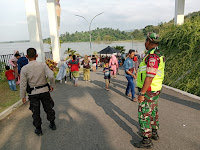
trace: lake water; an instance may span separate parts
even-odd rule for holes
[[[26,50],[30,47],[30,43],[28,42],[24,43],[4,43],[0,44],[0,55],[12,54],[14,50],[18,50],[21,52],[26,52]],[[67,48],[71,48],[81,55],[89,54],[90,53],[89,42],[81,42],[79,43],[63,43],[61,46],[61,54],[64,54],[65,50],[67,50]],[[92,43],[92,52],[94,51],[98,52],[103,49],[107,47],[108,46],[125,46],[126,51],[127,53],[129,49],[132,49],[132,42],[115,42],[113,43],[108,43],[110,44],[104,43]],[[140,53],[145,50],[144,42],[134,42],[133,45],[133,49],[138,50],[139,54]],[[44,44],[44,51],[46,52],[50,51],[49,46],[48,44]]]

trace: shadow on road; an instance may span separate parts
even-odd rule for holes
[[[49,123],[46,118],[46,114],[44,112],[42,107],[41,110],[42,126],[43,132],[43,136],[39,136],[35,135],[34,131],[34,127],[32,124],[32,120],[31,113],[28,109],[28,106],[20,108],[10,119],[10,121],[5,120],[4,122],[1,122],[0,133],[1,138],[0,145],[0,149],[4,150],[8,149],[23,150],[31,149],[38,150],[54,150],[58,149],[75,150],[87,150],[112,149],[108,142],[107,134],[103,126],[93,114],[80,108],[85,99],[81,99],[85,96],[85,94],[89,89],[81,87],[75,87],[71,85],[61,84],[57,83],[57,89],[53,94],[52,92],[52,97],[55,103],[56,118],[57,130],[53,131],[48,127]],[[21,115],[22,111],[29,112],[22,116],[18,119],[15,119],[17,115]],[[9,121],[10,126],[4,126],[8,123]],[[11,123],[12,125],[14,120],[15,124],[11,127]]]
[[[164,99],[165,100],[166,100],[177,103],[181,104],[194,109],[199,110],[200,110],[200,103],[193,102],[189,100],[187,100],[181,99],[172,95],[166,94],[167,93],[162,93],[160,97]]]
[[[125,131],[132,136],[132,140],[137,141],[141,138],[141,137],[137,135],[137,134],[133,132],[132,128],[127,125],[116,113],[123,117],[124,118],[128,121],[133,125],[139,129],[139,125],[138,122],[133,119],[127,114],[123,111],[117,106],[112,103],[109,99],[110,95],[102,89],[103,90],[98,90],[95,92],[94,90],[96,89],[90,89],[89,92],[95,101],[98,106],[102,107],[105,113],[111,118]],[[105,83],[100,81],[94,80],[93,83],[99,87],[104,88],[105,84]],[[124,96],[124,94],[116,89],[114,88],[112,88],[112,90],[119,94]]]

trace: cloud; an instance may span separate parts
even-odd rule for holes
[[[5,24],[0,24],[1,27],[7,27],[5,28],[10,27],[15,27],[16,25],[12,23],[8,24],[3,23]]]
[[[22,20],[20,21],[15,22],[18,24],[27,24],[27,21]]]
[[[102,0],[100,4],[100,1],[91,1],[87,0],[80,2],[76,3],[76,7],[73,7],[73,3],[71,8],[66,6],[68,5],[64,5],[68,2],[63,2],[63,8],[61,4],[62,13],[61,11],[61,17],[63,13],[64,14],[62,18],[65,23],[67,19],[64,17],[68,17],[68,21],[70,19],[77,23],[77,19],[73,17],[76,13],[83,16],[89,20],[90,20],[95,16],[93,15],[97,14],[101,12],[105,13],[94,20],[96,22],[101,26],[103,21],[105,26],[106,25],[110,25],[111,21],[113,25],[114,26],[118,25],[120,27],[124,25],[122,24],[131,24],[128,26],[142,24],[141,28],[142,28],[145,21],[147,26],[149,21],[152,22],[151,20],[158,23],[162,21],[164,19],[164,21],[168,21],[173,18],[174,13],[173,11],[174,7],[172,3],[173,0],[171,0],[167,2],[166,1],[161,3],[159,0],[155,0],[154,2],[145,0],[141,1],[135,0],[129,1],[131,0],[117,1],[108,1]],[[167,14],[167,17],[163,17],[159,14]],[[84,23],[84,21],[79,18],[79,22]],[[169,7],[165,8],[168,4]],[[92,8],[93,9],[88,9],[88,8]]]
[[[161,22],[167,22],[174,18],[175,0],[152,0],[154,1],[146,0],[72,0],[61,0],[61,19],[60,34],[66,33],[66,31],[71,33],[77,31],[88,31],[88,26],[87,22],[83,19],[75,16],[76,14],[84,16],[89,22],[97,13],[105,12],[93,20],[92,25],[92,30],[98,27],[102,28],[107,27],[123,30],[127,30],[146,27],[144,26],[151,24],[156,25]],[[0,26],[0,30],[1,34],[0,37],[0,41],[5,39],[5,34],[7,39],[14,37],[13,35],[17,35],[16,37],[22,38],[27,37],[28,32],[22,29],[28,26],[27,25],[25,9],[24,1],[19,1],[7,0],[5,1],[0,1],[1,8],[0,13],[1,22]],[[41,21],[42,33],[45,38],[49,36],[49,30],[48,19],[47,4],[46,0],[38,0],[39,5],[40,17]],[[200,0],[185,0],[185,14],[200,10]],[[8,32],[12,27],[12,34]],[[21,35],[25,35],[21,37]]]

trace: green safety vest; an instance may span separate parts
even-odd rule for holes
[[[160,56],[162,57],[159,57],[160,61],[157,72],[154,78],[153,79],[149,89],[147,90],[154,91],[160,91],[162,88],[162,82],[164,79],[164,69],[165,67],[164,56]],[[142,88],[146,77],[146,73],[147,63],[146,65],[145,60],[148,55],[146,55],[141,63],[140,62],[139,68],[137,74],[137,87]],[[153,50],[151,50],[150,54],[154,54],[154,53],[156,49],[155,47]]]

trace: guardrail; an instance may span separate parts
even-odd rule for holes
[[[14,56],[14,54],[9,54],[5,55],[0,55],[0,73],[2,69],[3,70],[5,67],[5,65],[10,66],[11,69],[12,67],[9,63],[10,58]],[[53,59],[52,53],[50,50],[49,52],[45,52],[45,59]],[[21,56],[24,56],[24,53],[20,53]]]
[[[5,68],[5,65],[10,66],[11,69],[12,67],[9,63],[10,58],[14,56],[14,54],[8,54],[6,55],[0,55],[0,63],[1,67],[0,65],[0,71]],[[20,53],[21,56],[24,56],[24,53]]]
[[[45,52],[45,61],[47,59],[51,59],[52,61],[53,58],[52,51],[48,51],[50,52]]]

